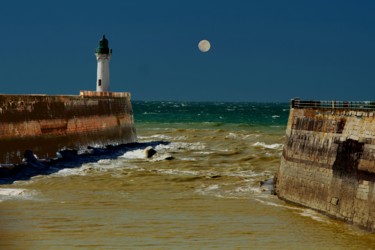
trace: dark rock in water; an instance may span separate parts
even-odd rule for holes
[[[169,155],[164,158],[166,160],[172,160],[175,158],[173,156]]]
[[[271,194],[275,194],[274,185],[274,178],[272,178],[262,181],[260,181],[260,187],[261,187],[263,192],[269,192]]]
[[[150,158],[158,152],[150,146],[148,147],[144,150],[144,151],[147,158]]]
[[[223,176],[219,175],[214,175],[209,177],[212,179],[221,178]]]
[[[24,158],[25,158],[27,162],[35,162],[39,161],[37,159],[31,150],[26,150],[24,153]]]
[[[48,168],[50,167],[46,165],[37,159],[31,150],[26,150],[24,153],[24,160],[27,164],[28,167],[30,167],[38,169],[43,169]]]
[[[109,150],[112,150],[116,148],[116,146],[114,145],[106,145],[106,147],[105,148]],[[90,147],[89,145],[88,149],[96,149],[94,147]]]
[[[65,151],[61,151],[59,152],[64,159],[69,160],[73,160],[78,158],[78,151],[76,150],[63,150]]]

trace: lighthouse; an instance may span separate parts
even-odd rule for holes
[[[103,35],[103,36],[99,43],[99,47],[96,49],[96,53],[95,53],[97,61],[97,74],[96,91],[99,92],[103,92],[110,91],[110,85],[109,87],[110,82],[109,73],[109,62],[111,57],[112,51],[112,49],[109,49],[108,45],[108,41],[105,37],[105,35]]]

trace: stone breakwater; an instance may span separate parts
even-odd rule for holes
[[[311,208],[359,226],[373,232],[375,231],[375,107],[373,103],[367,102],[332,102],[302,101],[298,99],[292,101],[286,133],[286,137],[279,169],[276,178],[276,193],[279,198]]]
[[[81,91],[78,96],[48,95],[0,95],[0,163],[17,163],[21,161],[26,150],[30,150],[40,158],[54,158],[59,150],[68,149],[79,150],[92,146],[117,145],[136,141],[136,135],[134,126],[133,113],[129,93]]]

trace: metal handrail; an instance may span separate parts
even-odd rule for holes
[[[303,101],[298,98],[291,100],[291,107],[294,108],[301,109],[306,108],[310,108],[315,109],[313,108],[333,109],[356,110],[375,110],[375,101],[333,101],[335,100],[329,101]]]

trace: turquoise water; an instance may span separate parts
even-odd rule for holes
[[[140,102],[134,101],[133,106],[135,116],[136,124],[143,123],[189,123],[195,125],[198,123],[212,123],[213,126],[219,126],[223,125],[236,127],[247,126],[285,126],[287,121],[289,108],[289,103],[245,103],[205,102]]]
[[[85,162],[81,159],[76,162],[74,169],[67,166],[50,174],[36,176],[30,179],[0,186],[0,249],[374,249],[375,239],[372,235],[339,221],[327,217],[307,208],[300,207],[280,201],[272,194],[272,179],[279,165],[289,110],[289,103],[201,103],[179,102],[135,102],[133,104],[139,147],[120,149],[114,154],[101,154],[96,161]],[[153,148],[158,152],[151,158],[146,158],[144,151],[145,145]],[[268,179],[271,185],[260,185]]]

